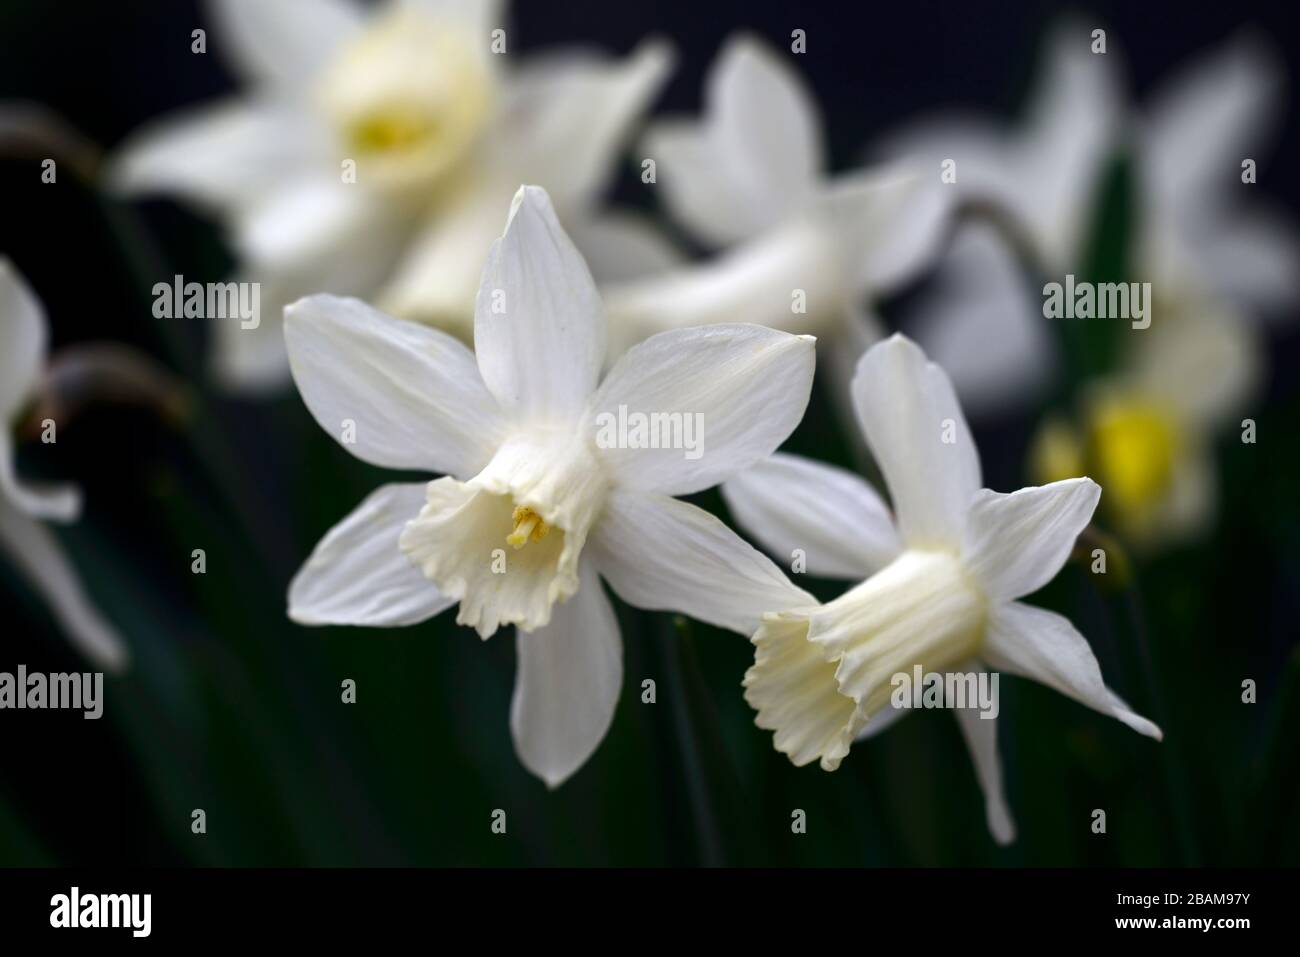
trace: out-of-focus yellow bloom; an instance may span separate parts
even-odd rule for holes
[[[1210,447],[1217,432],[1248,399],[1259,381],[1258,337],[1254,329],[1228,305],[1203,292],[1157,300],[1152,327],[1127,333],[1135,337],[1118,374],[1091,384],[1073,422],[1057,417],[1046,419],[1030,446],[1029,467],[1035,481],[1046,482],[1082,473],[1093,475],[1105,490],[1101,513],[1135,546],[1151,548],[1193,537],[1213,518],[1218,495]]]

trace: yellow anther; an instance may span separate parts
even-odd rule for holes
[[[549,526],[533,510],[523,506],[515,506],[512,516],[513,529],[506,541],[515,549],[521,549],[530,539],[535,542],[541,541],[550,531]]]
[[[367,153],[409,150],[428,140],[432,133],[430,124],[426,119],[408,111],[391,109],[377,111],[354,122],[349,131],[349,140],[358,151]]]

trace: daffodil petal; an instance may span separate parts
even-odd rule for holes
[[[886,293],[912,280],[929,265],[946,240],[954,192],[935,180],[931,169],[915,163],[902,163],[874,168],[835,178],[816,199],[817,213],[836,237],[836,254],[843,274],[851,279],[855,292]]]
[[[300,300],[286,309],[285,334],[294,379],[306,404],[321,427],[357,457],[383,467],[427,470],[464,477],[476,474],[490,459],[504,431],[498,408],[480,378],[471,352],[456,339],[421,325],[394,319],[356,300],[322,295]]]
[[[763,203],[778,210],[795,208],[811,194],[824,168],[822,132],[816,103],[791,64],[781,60],[776,52],[749,35],[741,35],[728,42],[706,81],[707,122],[711,128],[711,139],[727,163],[729,175],[740,182],[747,201]]]
[[[183,111],[151,123],[130,136],[119,149],[108,172],[108,182],[115,190],[130,195],[176,193],[225,213],[245,206],[305,171],[324,144],[325,131],[313,124],[304,111],[291,109],[282,104],[254,97],[249,99],[229,99]]]
[[[563,50],[527,59],[511,73],[502,117],[487,151],[497,175],[542,185],[565,217],[588,214],[605,189],[631,131],[667,79],[675,56],[670,46],[661,40],[648,40],[624,58],[615,59],[584,50]]]
[[[770,454],[788,437],[801,420],[810,395],[815,364],[814,340],[754,325],[729,324],[674,330],[656,335],[633,347],[617,362],[593,398],[590,415],[603,462],[625,487],[674,495],[689,494],[722,482]],[[625,414],[678,416],[660,422],[681,421],[677,439],[664,442],[660,435],[648,449],[640,438],[618,435]]]
[[[1040,394],[1053,375],[1059,360],[1050,328],[1043,322],[1040,301],[1012,252],[990,225],[973,223],[959,230],[934,272],[934,280],[907,311],[901,323],[931,359],[948,373],[967,413],[977,420],[983,415],[997,415]]]
[[[982,490],[974,497],[969,514],[963,553],[967,568],[978,578],[987,594],[996,600],[1011,600],[1030,594],[1053,579],[1068,557],[1078,536],[1088,524],[1101,496],[1101,488],[1089,478],[1073,478],[1042,486],[1025,488],[1008,494]]]
[[[1056,614],[1018,601],[991,608],[982,654],[991,669],[1031,678],[1104,714],[1115,718],[1141,734],[1160,740],[1163,733],[1154,723],[1138,715],[1104,684],[1099,665],[1088,643],[1069,620]]]
[[[397,317],[426,323],[469,342],[474,338],[475,306],[484,264],[495,240],[500,236],[502,210],[508,208],[514,186],[483,180],[469,184],[425,222],[400,254],[391,276],[387,278],[377,297],[377,304]]]
[[[208,6],[218,27],[212,46],[221,50],[246,80],[255,83],[271,83],[286,87],[302,87],[336,54],[341,45],[358,34],[365,22],[364,8],[352,0],[211,0]]]
[[[844,470],[797,456],[778,453],[738,474],[720,487],[725,501],[736,521],[772,555],[786,563],[802,556],[808,573],[820,577],[862,580],[894,559],[902,548],[888,508],[872,487],[858,476]]]
[[[815,103],[792,69],[749,35],[730,40],[710,72],[705,90],[705,113],[699,120],[671,119],[653,125],[645,139],[645,154],[657,162],[657,177],[671,214],[700,240],[719,247],[747,240],[792,214],[812,193],[823,170],[821,134]]]
[[[336,173],[305,175],[238,210],[234,223],[234,242],[251,269],[316,277],[323,274],[322,261],[337,271],[352,269],[352,257],[369,267],[385,250],[396,256],[399,240],[405,235],[398,214],[355,185],[343,182]],[[336,284],[341,277],[330,276]]]
[[[510,717],[511,732],[520,761],[551,788],[558,787],[588,760],[608,731],[619,697],[623,678],[622,643],[615,614],[590,563],[584,562],[579,572],[581,584],[575,595],[554,608],[549,624],[531,632],[520,631],[517,636],[518,665]]]
[[[1004,846],[1014,841],[1016,832],[1004,791],[1002,769],[997,740],[998,718],[985,718],[979,710],[971,708],[954,708],[953,712],[970,753],[978,781],[984,794],[986,817],[989,829],[996,842]]]
[[[456,602],[443,594],[424,576],[399,548],[399,537],[406,524],[417,517],[425,501],[425,483],[382,485],[323,537],[289,585],[288,610],[289,618],[303,625],[358,625],[374,627],[394,627],[415,624],[430,618]]]
[[[99,667],[115,672],[124,669],[129,657],[124,642],[113,626],[99,613],[85,593],[76,570],[68,560],[55,536],[44,526],[8,503],[0,495],[0,550],[4,550],[46,601],[52,613],[77,648]]]
[[[1247,309],[1260,310],[1266,319],[1284,319],[1290,315],[1300,297],[1300,243],[1295,224],[1273,210],[1260,209],[1237,213],[1223,220],[1217,220],[1203,233],[1198,250],[1198,263],[1207,270],[1208,281],[1217,293]]]
[[[81,494],[77,486],[67,483],[30,483],[19,479],[16,473],[12,438],[6,433],[0,433],[0,498],[9,502],[15,508],[33,518],[65,522],[71,522],[77,518],[81,509]]]
[[[747,635],[754,633],[764,613],[815,602],[806,592],[791,583],[779,568],[711,514],[695,506],[662,495],[615,490],[588,543],[592,560],[617,594],[629,604],[644,609],[673,611]]]
[[[1194,219],[1218,212],[1236,191],[1240,161],[1263,145],[1263,137],[1285,91],[1284,78],[1275,55],[1251,37],[1243,36],[1228,43],[1180,71],[1152,96],[1148,118],[1139,133],[1141,148],[1138,152],[1144,186],[1155,205],[1170,215]]]
[[[656,162],[656,178],[671,216],[700,241],[716,248],[733,245],[752,238],[778,221],[783,209],[766,196],[759,204],[751,204],[736,181],[727,175],[727,169],[701,125],[693,120],[669,119],[653,124],[645,136],[642,152]]]
[[[605,355],[605,324],[602,305],[588,267],[559,223],[549,197],[541,187],[522,186],[514,197],[504,235],[493,244],[483,273],[475,308],[475,350],[483,380],[504,411],[516,419],[554,423],[577,419],[595,387]]]
[[[872,453],[886,480],[903,540],[911,547],[950,547],[960,543],[970,501],[982,482],[977,449],[950,380],[912,341],[898,334],[872,347],[860,361],[851,387],[858,419]]]
[[[35,387],[45,361],[48,341],[48,326],[41,303],[7,257],[0,256],[0,340],[5,344],[0,353],[0,429],[7,428]]]
[[[278,391],[289,384],[291,380],[284,329],[284,308],[299,296],[288,292],[292,285],[273,279],[260,281],[259,298],[260,313],[255,327],[238,317],[215,318],[210,320],[212,346],[209,359],[213,374],[222,386],[231,391],[253,396],[264,395]],[[238,276],[235,282],[258,281]]]

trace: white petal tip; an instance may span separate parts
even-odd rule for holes
[[[525,205],[532,209],[548,211],[553,215],[553,209],[552,202],[547,191],[541,186],[526,184],[521,184],[512,198],[506,228],[507,233],[517,213]]]

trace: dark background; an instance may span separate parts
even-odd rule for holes
[[[24,448],[24,471],[77,480],[86,490],[86,518],[61,534],[98,603],[128,637],[135,670],[107,683],[107,715],[97,723],[63,712],[0,712],[0,863],[281,864],[1295,864],[1300,857],[1295,736],[1300,729],[1300,508],[1296,505],[1299,342],[1296,325],[1271,328],[1272,378],[1256,411],[1260,439],[1250,455],[1219,453],[1225,504],[1213,538],[1142,566],[1139,592],[1101,593],[1071,564],[1041,602],[1071,615],[1095,648],[1109,683],[1167,732],[1160,747],[1038,685],[1006,679],[1000,726],[1008,794],[1021,837],[1006,850],[992,845],[971,763],[950,716],[924,713],[859,747],[836,774],[792,767],[753,724],[738,683],[753,654],[743,639],[619,607],[626,648],[625,692],[609,736],[586,767],[553,794],[517,763],[506,726],[515,652],[508,633],[484,643],[444,617],[396,632],[298,628],[284,618],[284,587],[317,538],[388,474],[356,462],[316,427],[294,393],[262,404],[230,400],[210,388],[198,324],[151,319],[149,286],[175,272],[221,276],[230,261],[217,230],[197,214],[165,201],[133,206],[104,198],[61,167],[58,186],[40,185],[37,157],[0,156],[0,244],[46,303],[56,345],[106,339],[132,343],[163,361],[192,388],[193,417],[180,427],[126,404],[102,404],[61,425],[58,445]],[[657,111],[696,111],[706,70],[728,33],[747,28],[785,49],[791,28],[808,31],[808,53],[797,62],[820,101],[835,168],[850,167],[874,137],[920,115],[957,105],[1013,118],[1036,71],[1045,27],[1067,11],[1055,4],[674,2],[624,4],[527,0],[511,10],[511,56],[559,44],[591,43],[622,54],[651,32],[673,39],[680,61]],[[189,30],[206,23],[197,4],[170,0],[6,2],[0,12],[0,98],[39,100],[106,149],[146,119],[233,89],[219,54],[191,55]],[[1093,3],[1081,17],[1105,28],[1140,100],[1160,79],[1249,23],[1261,31],[1298,75],[1295,4]],[[18,576],[0,562],[0,670],[75,671],[86,667]],[[1017,489],[1036,410],[977,428],[991,487]],[[1260,190],[1300,220],[1300,152],[1293,104],[1288,104],[1275,150],[1260,158]],[[821,398],[789,447],[825,459],[847,461],[843,437]],[[629,162],[614,193],[621,203],[648,205]],[[1110,833],[1093,836],[1087,826],[1092,808],[1106,808]],[[1258,680],[1259,704],[1240,704],[1240,681]],[[190,575],[191,549],[207,549],[208,574]],[[190,834],[190,809],[207,810],[208,834]],[[658,680],[658,704],[640,704],[642,678]],[[508,811],[508,836],[490,834],[493,808]],[[358,681],[358,704],[339,703],[342,679]],[[792,809],[808,811],[808,834],[790,834]]]

